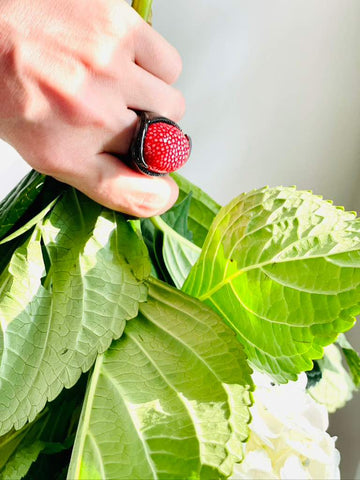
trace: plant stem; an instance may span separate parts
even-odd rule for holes
[[[132,2],[132,6],[137,12],[146,22],[151,23],[152,2],[152,0],[133,0]]]

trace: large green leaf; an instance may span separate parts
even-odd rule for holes
[[[191,272],[183,290],[213,307],[237,333],[244,345],[250,360],[258,368],[271,374],[279,381],[295,379],[297,373],[312,369],[312,359],[322,358],[324,346],[333,343],[339,333],[351,328],[360,309],[360,223],[353,213],[347,213],[314,195],[291,188],[266,188],[241,195],[220,211],[210,230],[198,262]]]
[[[27,420],[32,421],[48,400],[54,399],[64,387],[69,388],[74,385],[82,372],[88,370],[95,360],[97,354],[105,351],[113,339],[121,336],[126,320],[137,316],[138,303],[146,299],[146,287],[142,282],[149,272],[149,264],[145,246],[130,225],[121,215],[103,208],[71,188],[47,216],[37,225],[25,243],[17,248],[8,266],[0,276],[0,313],[2,332],[0,347],[0,434],[4,434],[12,428],[20,429]]]
[[[139,317],[128,322],[123,336],[104,354],[98,357],[88,388],[75,443],[68,478],[72,480],[81,479],[194,479],[212,479],[230,475],[234,463],[242,458],[242,443],[247,437],[248,431],[251,377],[241,346],[231,331],[213,311],[200,302],[165,284],[152,280],[150,284],[148,302],[141,304]]]
[[[188,226],[189,230],[192,232],[193,236],[192,240],[197,246],[202,247],[203,244],[209,229],[214,218],[221,208],[213,199],[198,187],[177,173],[171,174],[179,187],[179,202],[182,202],[191,192],[191,202],[189,211]]]

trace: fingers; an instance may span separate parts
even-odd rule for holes
[[[182,63],[181,58],[177,50],[164,39],[161,35],[144,22],[136,27],[135,44],[135,61],[140,67],[169,84],[173,84],[178,78],[182,69]]]
[[[145,71],[136,65],[131,65],[131,88],[128,90],[126,99],[128,107],[135,110],[143,110],[155,112],[171,119],[177,123],[183,117],[185,110],[185,101],[183,96],[178,90],[151,74]]]
[[[139,118],[137,114],[133,111],[126,108],[124,113],[123,113],[121,125],[116,130],[116,132],[112,133],[102,144],[101,152],[111,153],[117,156],[124,156],[128,154],[132,140],[136,131],[139,122]]]
[[[171,177],[149,177],[133,170],[118,159],[111,155],[103,153],[95,156],[82,164],[78,163],[78,169],[76,173],[72,172],[71,178],[61,178],[57,176],[59,180],[70,184],[97,202],[109,208],[138,217],[147,217],[162,214],[174,204],[178,195],[178,187]]]

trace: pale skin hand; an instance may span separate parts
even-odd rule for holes
[[[169,177],[148,177],[129,168],[117,156],[126,155],[138,120],[134,110],[146,110],[156,112],[178,122],[184,113],[184,101],[181,93],[172,86],[181,71],[181,61],[177,51],[140,18],[132,8],[123,0],[0,0],[0,137],[15,147],[25,160],[35,169],[73,186],[103,205],[128,214],[143,217],[161,214],[175,202],[178,192],[175,182]]]

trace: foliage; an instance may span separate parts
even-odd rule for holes
[[[250,361],[259,369],[267,372],[280,382],[296,378],[296,374],[311,369],[313,359],[320,359],[323,354],[323,347],[335,341],[339,333],[349,330],[355,324],[355,316],[360,313],[360,223],[353,213],[345,212],[309,192],[298,191],[294,188],[266,188],[241,195],[220,211],[210,229],[199,260],[185,282],[184,291],[198,298],[214,308],[236,332],[244,345]]]
[[[189,478],[193,479],[228,478],[243,455],[243,442],[247,441],[253,387],[250,365],[266,371],[276,381],[284,382],[311,368],[315,358],[323,374],[316,391],[320,392],[327,375],[323,347],[332,344],[342,332],[351,328],[359,311],[359,223],[356,217],[307,192],[284,188],[263,189],[241,195],[222,210],[205,193],[177,174],[181,194],[178,204],[162,216],[138,222],[98,205],[70,187],[53,181],[52,194],[44,195],[44,178],[32,172],[15,191],[0,206],[1,218],[16,225],[3,230],[0,247],[8,249],[1,269],[0,410],[0,471],[3,478],[39,478],[39,472],[51,472],[52,478]],[[357,355],[343,337],[338,337],[356,383],[359,373]],[[83,372],[91,370],[87,383]]]

